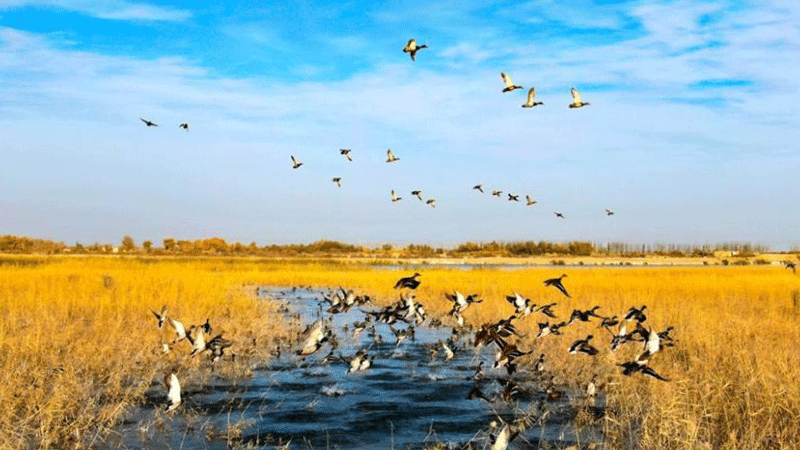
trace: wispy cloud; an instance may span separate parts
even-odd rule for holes
[[[158,6],[144,3],[136,3],[123,0],[0,0],[0,9],[35,8],[42,8],[76,12],[101,19],[131,21],[153,21],[180,22],[192,18],[190,10]]]

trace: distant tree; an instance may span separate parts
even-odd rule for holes
[[[174,251],[176,247],[176,243],[175,239],[171,238],[167,238],[163,240],[163,246],[165,250],[169,252]]]
[[[127,235],[123,237],[121,244],[121,250],[125,251],[126,252],[134,251],[136,249],[136,245],[132,237],[128,235]]]
[[[152,253],[152,241],[148,240],[145,240],[142,245],[146,253]]]

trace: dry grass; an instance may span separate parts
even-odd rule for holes
[[[669,384],[642,377],[623,378],[615,364],[633,356],[639,347],[608,352],[608,334],[588,323],[573,327],[560,337],[550,337],[535,344],[529,337],[521,345],[547,353],[549,368],[561,383],[580,383],[596,372],[605,383],[609,414],[602,424],[611,448],[676,449],[783,449],[800,448],[800,299],[800,278],[782,269],[765,267],[720,268],[540,269],[510,271],[425,269],[417,296],[433,314],[444,314],[448,306],[442,293],[449,290],[480,293],[486,302],[466,311],[465,318],[474,325],[508,316],[513,308],[502,298],[513,289],[539,303],[558,301],[557,312],[566,317],[572,309],[602,305],[601,314],[623,314],[630,306],[648,304],[648,325],[661,329],[673,324],[678,344],[653,358],[650,365],[672,380]],[[259,344],[250,348],[256,357],[266,357],[270,315],[268,303],[252,301],[240,288],[253,284],[276,285],[349,286],[384,301],[395,300],[394,280],[411,271],[391,271],[340,265],[261,263],[255,260],[150,260],[97,258],[43,259],[45,265],[1,268],[0,275],[0,367],[8,381],[0,391],[0,447],[59,447],[92,441],[87,435],[112,423],[126,404],[137,401],[153,379],[161,376],[166,366],[158,354],[159,337],[148,309],[167,304],[172,314],[188,323],[201,323],[207,316],[242,348],[255,337]],[[567,355],[566,350],[574,337],[593,333],[603,352],[596,358]],[[541,280],[567,272],[565,283],[574,298],[568,299],[552,288],[545,289]],[[521,331],[534,332],[536,316],[524,320]]]

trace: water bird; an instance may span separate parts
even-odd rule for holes
[[[557,335],[561,335],[560,329],[568,324],[563,321],[557,324],[551,324],[548,322],[538,323],[539,332],[535,338],[537,339],[544,337],[550,334]]]
[[[481,184],[477,184],[479,185],[476,185],[471,189],[476,190],[477,190],[481,192],[482,193],[484,193],[483,189]]]
[[[297,354],[304,357],[314,353],[319,350],[322,346],[329,338],[330,333],[326,332],[323,319],[319,319],[305,329],[300,335],[301,339],[304,339],[303,345],[301,350],[298,350]]]
[[[395,190],[392,190],[391,193],[391,198],[392,202],[397,202],[403,199],[402,198],[402,197],[397,196],[397,194]]]
[[[482,399],[491,404],[493,400],[486,396],[482,391],[479,384],[476,383],[475,385],[466,396],[466,399],[472,400],[475,399]]]
[[[502,428],[500,432],[496,435],[490,435],[492,441],[491,450],[506,450],[511,442],[519,435],[519,431],[513,431],[509,425],[504,423]]]
[[[592,335],[588,335],[586,338],[577,340],[572,343],[568,350],[570,354],[577,354],[578,352],[582,352],[587,354],[593,356],[598,354],[598,350],[588,342],[594,337]]]
[[[416,279],[422,275],[416,271],[412,276],[408,277],[404,277],[399,279],[394,286],[394,289],[408,288],[409,289],[416,289],[420,285],[421,281]]]
[[[375,356],[369,358],[364,350],[359,350],[349,362],[349,367],[346,373],[349,374],[359,371],[365,371],[371,367]]]
[[[598,325],[598,328],[603,327],[609,329],[610,329],[610,327],[616,326],[620,323],[617,316],[615,314],[613,317],[607,318],[609,317],[603,318],[602,322]]]
[[[184,129],[187,133],[189,130],[189,124],[187,123],[182,123],[178,125],[178,127]]]
[[[165,321],[167,317],[166,315],[167,309],[166,305],[163,305],[161,309],[160,313],[155,311],[151,309],[152,314],[156,317],[157,321],[157,325],[159,329],[163,327],[164,321]]]
[[[207,318],[204,324],[200,325],[200,327],[205,333],[210,334],[212,331],[212,326],[211,326],[209,318]]]
[[[536,310],[536,312],[539,312],[551,318],[556,318],[556,315],[553,313],[551,308],[557,305],[558,304],[554,302],[549,304],[539,306]]]
[[[531,108],[535,106],[542,105],[544,104],[541,102],[536,102],[534,101],[535,95],[535,88],[533,87],[529,89],[528,95],[526,103],[520,105],[524,108]]]
[[[148,127],[157,127],[158,125],[158,124],[140,117],[140,120]]]
[[[196,326],[191,326],[187,335],[187,338],[192,345],[192,350],[189,356],[194,356],[206,350],[206,345],[205,334],[202,327]]]
[[[230,340],[224,339],[221,334],[219,334],[206,343],[206,350],[209,350],[209,358],[211,359],[212,365],[214,364],[224,356],[225,349],[230,348],[233,344]]]
[[[545,357],[544,353],[541,353],[538,358],[534,365],[534,372],[538,374],[542,374],[543,373],[545,369],[545,365],[544,363]]]
[[[480,303],[484,300],[478,298],[478,294],[471,294],[465,297],[463,294],[455,290],[453,294],[445,293],[445,297],[450,301],[453,302],[453,310],[460,313],[466,310],[469,305],[475,303]]]
[[[526,195],[526,204],[527,206],[531,206],[537,203],[539,203],[538,202],[534,200],[528,195]]]
[[[562,219],[565,219],[565,217],[562,213],[558,212],[554,212],[555,216]]]
[[[345,156],[348,160],[349,161],[353,162],[351,155],[351,149],[340,149],[340,155],[341,155]]]
[[[169,400],[169,405],[166,412],[171,412],[175,410],[182,402],[181,397],[181,386],[176,374],[173,372],[166,376],[164,381],[168,389],[167,399]]]
[[[415,191],[411,191],[411,193],[412,195],[417,197],[420,201],[423,201],[423,197],[422,199],[421,194],[422,191],[418,190],[413,190]]]
[[[633,361],[620,364],[618,365],[623,368],[623,375],[630,376],[636,372],[640,372],[645,375],[655,378],[662,381],[669,382],[670,380],[660,375],[651,368],[644,363],[636,361]]]
[[[587,102],[583,102],[582,103],[580,94],[574,87],[570,90],[573,101],[573,102],[569,104],[569,108],[579,108],[584,106],[588,106],[590,104]]]
[[[333,179],[332,177],[332,182],[336,183],[338,187],[341,187],[341,178],[339,177],[334,177]]]
[[[563,285],[562,279],[568,276],[566,274],[562,274],[560,277],[548,279],[544,281],[545,286],[552,286],[556,288],[562,292],[565,296],[569,298],[570,296],[566,289]]]
[[[530,314],[532,310],[531,308],[530,299],[522,296],[516,292],[513,292],[511,296],[506,296],[506,300],[515,307],[515,313],[522,317],[526,316]]]
[[[640,308],[631,307],[626,314],[624,318],[625,321],[635,321],[641,323],[646,321],[646,316],[643,311],[648,307],[644,305]]]
[[[501,77],[506,86],[503,90],[502,92],[510,92],[516,89],[523,89],[523,87],[522,86],[514,85],[511,79],[505,72],[501,72]]]
[[[475,380],[479,380],[483,379],[485,375],[483,369],[484,362],[480,360],[480,362],[474,373],[470,376],[466,378],[468,379]]]
[[[415,39],[410,39],[403,49],[403,53],[409,53],[412,61],[415,61],[417,51],[424,49],[429,47],[425,44],[417,45]]]
[[[430,205],[430,206],[435,208],[436,204],[436,200],[432,198],[426,201],[426,204]]]
[[[303,163],[298,161],[295,157],[295,156],[292,155],[291,158],[293,164],[292,168],[295,169],[297,169],[303,165]]]
[[[605,209],[606,214],[607,216],[611,216],[615,214],[614,212],[608,209]]]
[[[790,261],[784,261],[785,269],[791,269],[794,275],[795,273],[796,275],[796,265],[794,262]]]
[[[492,193],[493,196],[500,197],[503,192],[502,190],[493,190]]]
[[[172,326],[176,333],[176,338],[173,342],[173,344],[187,338],[186,330],[183,324],[179,321],[168,317],[168,323]]]
[[[400,159],[396,157],[391,149],[387,150],[387,163],[392,163],[400,160]]]
[[[591,317],[606,319],[598,314],[597,315],[596,310],[600,309],[600,306],[596,306],[589,310],[584,310],[574,309],[570,317],[569,324],[577,320],[582,322],[586,322],[590,321]]]
[[[519,200],[519,195],[515,195],[511,193],[508,193],[508,201],[514,201],[518,202]]]

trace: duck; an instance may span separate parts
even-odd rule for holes
[[[423,199],[421,196],[421,190],[415,190],[411,191],[411,193],[412,195],[417,197],[420,201],[423,201]]]
[[[352,162],[353,160],[351,156],[351,149],[340,149],[340,155],[342,155],[346,157],[348,161]]]
[[[516,89],[523,89],[523,87],[522,86],[514,85],[511,79],[505,72],[501,72],[501,77],[506,86],[503,90],[502,92],[510,92]]]
[[[200,327],[206,334],[210,334],[212,331],[212,327],[210,323],[210,319],[208,317],[206,320]]]
[[[412,276],[408,277],[404,277],[399,279],[394,286],[394,289],[408,288],[409,289],[416,289],[420,285],[421,281],[416,279],[422,275],[416,271]]]
[[[161,309],[160,313],[155,311],[151,309],[152,314],[156,317],[157,321],[157,326],[160,330],[163,327],[164,323],[167,318],[166,313],[167,313],[167,309],[166,305],[163,305]]]
[[[415,39],[410,39],[403,49],[403,53],[409,53],[412,61],[415,61],[416,55],[417,52],[422,49],[428,48],[427,44],[417,45]]]
[[[426,201],[426,204],[430,205],[431,207],[435,208],[436,204],[436,200],[432,198]]]
[[[469,400],[478,399],[482,399],[489,403],[493,403],[493,399],[491,399],[484,394],[481,389],[479,384],[476,383],[473,387],[469,392],[465,398]]]
[[[513,292],[511,296],[506,296],[506,300],[515,307],[515,313],[523,317],[528,315],[532,312],[532,307],[530,303],[530,299],[526,298],[522,296],[516,292]],[[534,308],[536,305],[533,305]]]
[[[291,155],[291,159],[293,164],[292,167],[293,169],[297,169],[303,165],[303,163],[298,161],[295,157],[296,156]]]
[[[338,187],[341,187],[341,177],[334,177],[333,179],[332,177],[332,182],[336,183]]]
[[[565,217],[562,213],[558,212],[554,212],[555,216],[558,218],[565,219]]]
[[[300,335],[300,336],[304,341],[301,349],[297,351],[297,355],[304,357],[312,354],[319,350],[325,342],[327,342],[329,338],[329,334],[325,329],[323,319],[319,319],[305,329]]]
[[[590,104],[587,102],[583,102],[582,103],[580,94],[573,86],[570,91],[572,98],[573,98],[573,102],[569,104],[569,108],[571,109],[576,108],[580,108],[584,106],[588,106]]]
[[[531,206],[539,202],[536,202],[538,201],[532,199],[529,195],[526,195],[526,204],[527,206]]]
[[[644,375],[652,377],[665,382],[669,382],[670,380],[662,376],[656,372],[644,362],[634,361],[627,362],[617,365],[624,368],[622,373],[626,376],[630,376],[636,372],[640,372]]]
[[[520,105],[524,108],[531,108],[536,106],[543,105],[543,102],[536,102],[534,101],[535,95],[535,89],[536,88],[532,87],[529,90],[527,99],[526,103]]]
[[[391,196],[392,202],[397,202],[403,199],[402,198],[402,197],[397,196],[397,194],[395,190],[392,190],[391,192]]]
[[[185,328],[183,324],[179,321],[171,318],[172,317],[167,317],[169,323],[176,332],[176,337],[174,341],[173,339],[173,344],[182,340],[187,339],[187,333]]]
[[[615,214],[614,211],[608,210],[610,209],[605,209],[606,214],[607,216],[611,216]]]
[[[631,307],[626,314],[624,318],[625,321],[635,321],[641,323],[647,320],[644,310],[648,307],[644,305],[640,308]]]
[[[490,435],[492,443],[491,450],[506,450],[511,442],[519,435],[519,431],[513,431],[509,425],[504,423],[499,433],[495,435]]]
[[[501,190],[493,190],[492,193],[493,196],[500,197],[502,195],[503,191]]]
[[[472,190],[476,190],[482,193],[484,193],[483,189],[481,184],[480,184],[473,186]]]
[[[189,130],[189,124],[187,123],[182,123],[178,125],[178,127],[184,129],[187,133]]]
[[[616,326],[620,323],[617,316],[615,314],[614,316],[609,318],[610,317],[603,318],[602,322],[598,325],[598,328],[602,328],[601,327],[609,329],[611,327]]]
[[[554,319],[558,317],[553,313],[551,308],[557,305],[557,303],[553,302],[555,303],[551,303],[544,305],[539,306],[536,310],[536,312],[538,312],[544,314],[544,315]]]
[[[181,395],[181,386],[177,376],[177,375],[173,372],[166,376],[164,382],[168,389],[167,398],[169,402],[166,412],[171,412],[178,408],[182,402]]]
[[[514,201],[518,202],[519,200],[519,195],[515,195],[511,193],[508,193],[508,201]]]
[[[570,354],[576,354],[580,352],[586,353],[587,355],[594,356],[598,354],[598,350],[588,342],[594,337],[592,335],[588,335],[586,338],[577,340],[572,343],[568,350]]]
[[[156,127],[159,125],[155,123],[146,119],[140,117],[140,120],[148,127]]]
[[[596,306],[589,310],[581,310],[575,309],[572,313],[570,319],[569,324],[577,320],[583,322],[589,322],[592,317],[603,319],[606,319],[595,312],[596,310],[600,309],[600,306]]]
[[[563,293],[566,297],[570,298],[570,296],[562,282],[563,278],[567,277],[566,273],[558,277],[545,280],[544,281],[545,286],[552,286],[556,288]]]
[[[400,159],[396,157],[391,149],[387,150],[387,163],[392,163],[400,160]]]

